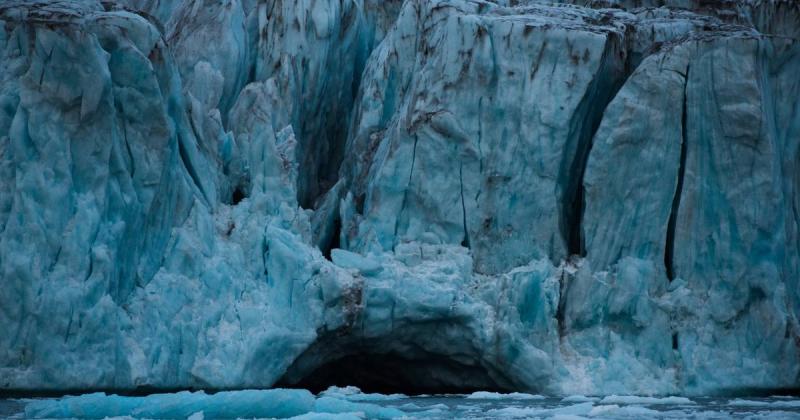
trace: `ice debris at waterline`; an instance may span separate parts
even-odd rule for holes
[[[484,390],[553,395],[701,395],[790,390],[800,387],[800,234],[800,4],[793,0],[575,0],[309,0],[83,1],[7,0],[0,7],[0,390],[68,392],[299,387],[317,390],[347,383],[386,393],[467,393]]]
[[[317,398],[307,390],[274,389],[270,390],[228,391],[209,395],[203,392],[182,392],[174,394],[159,394],[142,397],[128,397],[98,393],[52,400],[31,401],[25,407],[25,416],[29,418],[75,418],[98,419],[116,416],[131,416],[137,418],[170,419],[184,419],[197,414],[213,419],[221,418],[288,418],[310,413],[347,414],[360,418],[381,419],[398,418],[404,415],[400,410],[366,403],[353,402],[343,399],[321,396]]]
[[[800,418],[800,399],[782,397],[760,398],[756,400],[698,398],[694,399],[670,397],[613,396],[613,402],[580,396],[584,401],[576,401],[579,396],[561,399],[548,397],[534,398],[520,398],[519,394],[484,392],[469,395],[419,396],[365,394],[353,386],[346,389],[334,387],[316,396],[305,390],[283,389],[222,392],[210,395],[202,392],[185,392],[137,397],[125,397],[100,393],[49,400],[24,400],[24,413],[13,414],[11,418],[57,418],[100,419],[108,417],[173,419],[280,418],[313,419],[383,419],[406,418],[445,419],[495,418],[646,419],[683,418],[724,419],[785,419]]]

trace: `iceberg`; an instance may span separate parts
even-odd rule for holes
[[[391,401],[405,399],[409,396],[402,394],[392,394],[368,393],[364,393],[358,388],[354,386],[340,387],[332,386],[319,394],[324,396],[358,402],[365,401]]]
[[[314,410],[320,412],[337,414],[342,413],[363,413],[367,418],[374,419],[392,419],[406,416],[403,412],[397,409],[386,407],[382,407],[374,404],[353,402],[330,397],[321,397],[315,403]]]
[[[29,418],[72,418],[95,419],[118,416],[132,416],[138,418],[184,419],[201,412],[207,418],[285,418],[292,417],[313,411],[315,404],[314,396],[310,392],[303,390],[293,390],[276,389],[272,390],[262,390],[222,392],[210,395],[203,392],[181,392],[173,394],[155,394],[144,397],[128,397],[98,393],[52,400],[33,401],[25,406],[25,415]]]
[[[561,402],[566,403],[574,403],[593,402],[598,400],[600,399],[596,397],[592,397],[581,395],[571,395],[565,397],[561,399]]]
[[[30,418],[64,418],[101,419],[111,417],[130,416],[136,418],[183,419],[194,417],[209,418],[354,418],[389,419],[403,417],[404,413],[397,409],[366,403],[359,403],[327,396],[316,398],[307,390],[272,389],[270,390],[249,390],[221,392],[209,395],[202,391],[196,392],[180,392],[173,394],[155,394],[144,397],[130,397],[97,393],[51,400],[34,400],[25,405],[25,417]]]
[[[629,404],[646,405],[689,405],[696,403],[689,398],[672,396],[659,398],[655,397],[629,396],[610,395],[603,398],[598,402],[601,404],[625,405]]]
[[[742,399],[735,399],[728,402],[728,406],[755,407],[785,408],[800,408],[800,400],[778,401],[766,401],[760,400],[758,401]]]
[[[464,398],[471,399],[496,400],[502,399],[521,400],[531,400],[544,399],[547,397],[540,395],[535,395],[523,393],[516,392],[510,393],[500,393],[494,392],[478,391],[468,395]]]
[[[530,418],[534,417],[539,418],[547,417],[564,418],[580,418],[591,414],[598,411],[591,402],[577,404],[549,409],[529,407],[510,407],[499,409],[490,410],[487,414],[501,418]]]
[[[700,0],[369,0],[79,1],[13,0],[0,4],[0,368],[0,392],[125,393],[193,389],[216,391],[297,386],[328,393],[320,398],[300,391],[237,394],[244,417],[260,398],[290,398],[296,410],[252,413],[268,416],[315,416],[312,405],[332,415],[394,417],[399,412],[376,404],[390,396],[451,393],[503,399],[539,395],[642,395],[635,400],[609,396],[601,409],[589,398],[568,397],[574,406],[544,413],[579,416],[615,410],[634,415],[634,404],[687,403],[670,395],[725,395],[745,390],[790,391],[800,387],[800,215],[800,102],[800,7],[792,0],[734,0],[713,4]],[[189,392],[174,397],[150,396],[165,412],[139,412],[141,400],[100,394],[29,405],[30,416],[65,415],[83,410],[90,415],[214,416],[213,407],[228,394]],[[550,408],[508,408],[514,416]]]
[[[644,407],[634,406],[620,406],[611,404],[613,405],[600,405],[593,408],[588,414],[589,417],[600,418],[645,418],[649,417],[656,418],[666,415],[662,412]],[[687,414],[682,412],[673,417],[685,416]]]

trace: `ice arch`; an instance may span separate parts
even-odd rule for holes
[[[387,336],[375,339],[367,339],[348,334],[334,333],[321,337],[292,364],[277,385],[288,387],[299,387],[319,392],[331,386],[358,386],[363,392],[400,393],[408,395],[431,394],[468,393],[479,390],[509,391],[514,389],[509,380],[491,366],[481,362],[478,354],[472,354],[468,351],[460,354],[432,351],[423,344],[415,342],[437,334],[436,322],[429,329],[417,328],[410,334],[404,334],[398,339]],[[468,348],[468,343],[454,343],[454,348]],[[459,328],[456,324],[449,327]]]

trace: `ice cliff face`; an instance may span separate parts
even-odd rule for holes
[[[314,388],[345,380],[364,387],[413,390],[519,389],[548,393],[720,393],[738,390],[793,388],[800,385],[800,287],[800,215],[800,7],[792,1],[572,1],[568,4],[532,1],[424,0],[246,0],[78,2],[17,1],[0,4],[0,328],[0,387],[4,390],[235,388],[298,384]]]

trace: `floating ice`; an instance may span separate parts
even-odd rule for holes
[[[572,395],[570,396],[565,397],[560,401],[567,403],[572,403],[591,402],[599,400],[599,398],[595,397],[589,397],[582,395]]]
[[[800,399],[785,400],[771,401],[766,401],[739,399],[735,399],[728,402],[728,405],[732,406],[751,407],[760,407],[783,408],[800,408]]]
[[[507,418],[551,417],[556,416],[583,416],[587,415],[592,411],[594,406],[591,402],[577,404],[561,407],[545,409],[546,408],[524,407],[510,407],[506,408],[489,410],[487,414],[494,417]]]
[[[603,398],[599,403],[602,404],[628,404],[651,405],[672,405],[676,404],[685,405],[694,404],[696,403],[688,398],[672,396],[659,398],[656,397],[628,396],[610,395]]]
[[[477,391],[479,392],[474,392],[466,396],[467,399],[482,399],[493,400],[500,399],[523,400],[529,400],[544,399],[547,397],[540,395],[536,395],[516,392],[510,393],[489,392],[483,391]]]
[[[25,406],[25,415],[30,418],[67,418],[98,419],[117,416],[129,416],[140,418],[184,419],[200,412],[207,418],[286,418],[310,412],[315,409],[315,399],[310,392],[303,390],[292,390],[277,389],[273,390],[259,390],[220,392],[215,394],[207,394],[203,392],[181,392],[174,394],[157,394],[144,397],[130,397],[98,393],[52,400],[32,401]]]
[[[800,418],[800,409],[795,398],[736,399],[732,400],[703,398],[692,404],[656,404],[646,408],[647,403],[620,403],[610,404],[588,401],[577,404],[550,397],[543,399],[524,399],[506,398],[476,399],[461,395],[410,397],[403,399],[406,403],[398,405],[394,399],[377,397],[370,403],[348,401],[339,397],[332,397],[332,392],[314,399],[307,391],[289,390],[272,390],[268,391],[239,391],[210,395],[186,392],[139,397],[121,397],[113,395],[94,394],[50,400],[24,400],[19,402],[28,406],[7,405],[0,399],[0,416],[7,415],[11,418],[65,418],[92,419],[109,417],[129,419],[152,418],[185,418],[185,412],[193,420],[264,416],[309,420],[326,419],[333,420],[415,418],[446,419],[457,418],[466,419],[516,418],[571,419],[579,418],[606,419],[722,418],[741,419],[768,418],[782,419]],[[357,387],[337,388],[343,394],[358,395]],[[650,397],[627,396],[625,401],[649,401]],[[21,415],[10,409],[14,407],[26,410]]]
[[[348,400],[351,401],[390,401],[408,398],[408,396],[401,394],[391,394],[367,393],[363,393],[358,387],[352,386],[342,387],[332,386],[320,393],[320,396],[325,396]]]
[[[314,410],[318,412],[331,413],[348,413],[359,412],[364,413],[367,418],[374,419],[391,419],[404,416],[403,412],[397,409],[389,407],[382,407],[378,405],[366,403],[359,403],[328,397],[321,397],[314,403]]]
[[[613,405],[599,405],[592,408],[587,414],[589,417],[612,418],[618,417],[645,418],[654,417],[656,418],[663,414],[662,412],[644,407],[635,406],[629,407],[612,404]]]
[[[360,418],[365,416],[374,419],[390,419],[404,416],[403,412],[394,408],[365,403],[359,403],[326,396],[315,398],[310,392],[302,390],[274,389],[270,390],[232,391],[209,394],[202,392],[181,392],[174,394],[157,394],[144,397],[128,397],[98,393],[52,400],[33,400],[25,406],[25,415],[30,418],[65,418],[98,419],[107,417],[128,416],[139,418],[184,419],[191,416],[210,418],[286,418],[300,416],[299,418]],[[388,401],[392,399],[388,396],[383,396],[377,400]]]
[[[293,420],[362,420],[365,418],[365,414],[361,412],[351,413],[339,413],[335,414],[329,413],[320,413],[315,412],[311,413],[308,413],[293,417],[290,418]]]

